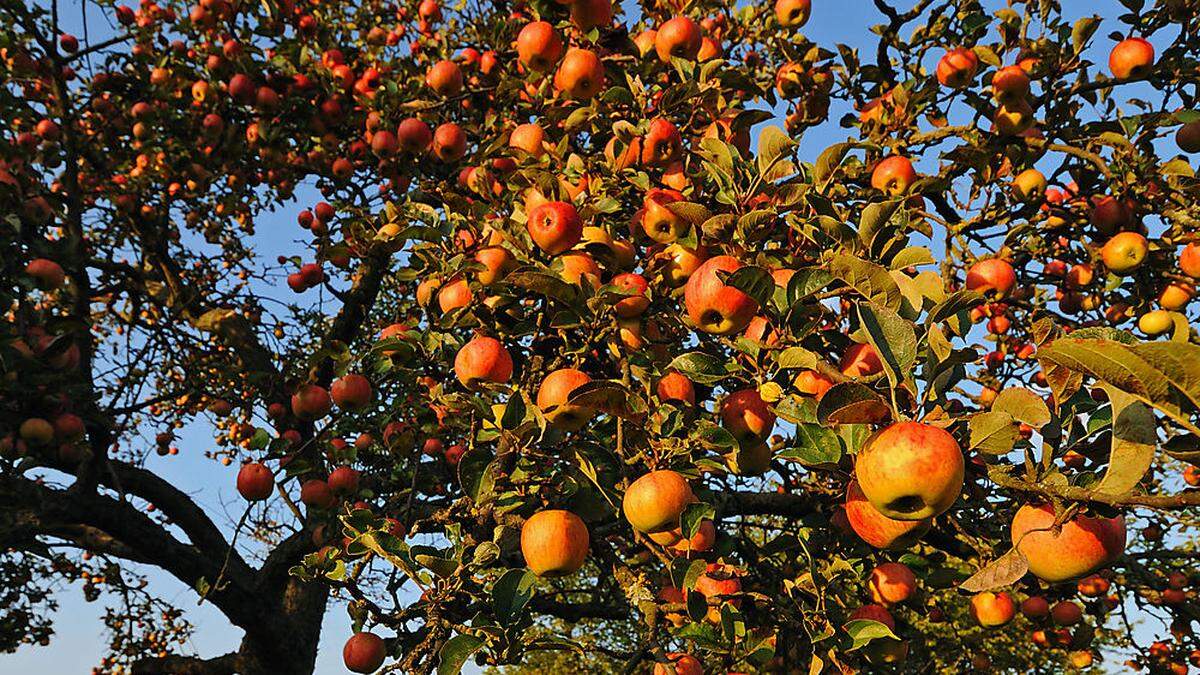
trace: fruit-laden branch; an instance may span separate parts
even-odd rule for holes
[[[731,515],[774,515],[788,517],[803,517],[816,511],[818,507],[817,502],[807,495],[788,493],[765,493],[731,492],[719,495],[717,507],[720,513]]]
[[[1200,506],[1200,491],[1191,491],[1175,495],[1117,494],[1107,494],[1076,486],[1062,486],[1045,483],[1033,483],[996,471],[989,474],[990,479],[1000,486],[1038,495],[1045,498],[1102,504],[1110,506],[1138,506],[1166,510],[1176,510]]]

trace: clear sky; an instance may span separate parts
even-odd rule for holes
[[[56,635],[49,647],[24,647],[12,655],[0,654],[0,673],[88,673],[104,652],[101,617],[105,598],[96,603],[84,602],[80,584],[74,583],[57,596],[61,606],[56,618]],[[202,425],[191,425],[177,439],[181,454],[171,457],[150,456],[147,466],[192,495],[230,532],[240,510],[240,499],[234,489],[236,467],[223,467],[202,456],[213,444],[211,431]],[[873,60],[873,36],[867,28],[883,20],[869,0],[814,0],[812,18],[803,31],[814,41],[829,48],[840,42],[865,51],[864,60]],[[188,612],[197,629],[191,647],[200,656],[215,656],[235,649],[242,635],[208,605],[197,608],[195,593],[171,577],[150,571],[151,585]],[[294,241],[302,231],[295,224],[295,213],[318,200],[312,190],[301,191],[301,200],[261,219],[255,234],[257,250],[264,254],[304,255],[305,249]],[[341,606],[332,606],[325,621],[318,658],[317,673],[344,673],[340,653],[350,624]],[[811,162],[826,146],[852,135],[852,130],[842,129],[835,122],[846,110],[835,107],[828,123],[807,132],[800,143],[800,158]],[[1121,11],[1117,0],[1094,2],[1063,2],[1070,14],[1098,13],[1109,18]],[[82,38],[82,5],[76,0],[59,4],[65,30]],[[94,4],[88,4],[88,21],[91,38],[111,34],[108,18],[102,15]],[[1106,51],[1109,43],[1105,35],[1122,27],[1106,20],[1093,40]],[[284,286],[272,294],[285,301],[295,298]],[[1108,667],[1118,669],[1120,664],[1109,662]],[[892,2],[908,7],[904,0]]]

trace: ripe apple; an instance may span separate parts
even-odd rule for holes
[[[511,378],[513,370],[513,361],[508,351],[497,339],[486,336],[477,336],[462,347],[455,357],[454,368],[457,379],[467,388],[478,388],[483,382],[498,383],[505,383]]]
[[[350,410],[362,409],[370,403],[372,396],[372,388],[368,379],[360,374],[350,373],[334,381],[331,386],[331,394],[333,402],[337,404],[339,408]]]
[[[823,396],[834,384],[830,378],[813,370],[802,370],[796,377],[792,385],[799,393],[809,395],[814,397],[819,401]]]
[[[679,519],[687,505],[697,501],[690,486],[681,474],[670,470],[656,470],[641,476],[630,485],[623,498],[622,509],[625,516],[634,529],[645,533],[658,532],[679,527]]]
[[[875,621],[883,624],[894,631],[896,627],[895,621],[890,612],[884,606],[877,604],[869,604],[858,608],[849,614],[848,621],[861,620]]]
[[[641,226],[647,236],[656,242],[663,244],[670,244],[687,234],[689,226],[688,222],[669,208],[668,204],[683,200],[683,195],[676,190],[653,188],[647,192],[641,213]]]
[[[735,608],[740,607],[741,599],[736,596],[742,592],[742,584],[736,570],[731,566],[719,563],[709,563],[706,567],[704,573],[698,577],[695,583],[695,590],[704,596],[709,606],[706,616],[707,620],[713,623],[719,623],[721,616],[720,607],[727,604]]]
[[[1023,171],[1012,180],[1012,191],[1015,198],[1022,202],[1029,203],[1039,203],[1044,200],[1047,187],[1047,180],[1039,170],[1031,168]]]
[[[252,462],[243,465],[239,471],[236,482],[236,486],[240,495],[248,501],[259,501],[267,499],[274,490],[274,481],[272,473],[263,463]]]
[[[1181,151],[1188,153],[1200,153],[1200,119],[1183,125],[1177,130],[1175,138],[1177,145]]]
[[[715,524],[710,519],[704,519],[693,536],[689,539],[684,539],[681,528],[661,532],[649,533],[648,538],[666,548],[668,552],[680,555],[687,555],[691,553],[701,553],[709,550],[715,544],[716,536]]]
[[[1146,237],[1136,232],[1120,232],[1108,240],[1101,249],[1100,254],[1105,265],[1112,273],[1123,276],[1127,276],[1139,268],[1145,259],[1148,252],[1148,243]]]
[[[508,147],[521,150],[530,156],[537,158],[543,156],[546,151],[544,145],[545,134],[543,129],[538,123],[528,123],[516,126],[510,135]]]
[[[869,502],[856,481],[852,481],[848,484],[845,505],[845,516],[852,530],[866,543],[876,548],[895,550],[907,549],[917,542],[931,527],[931,519],[911,521],[893,519],[881,513]]]
[[[712,258],[700,265],[687,281],[684,296],[685,306],[690,319],[697,329],[714,335],[730,335],[743,331],[760,307],[755,300],[737,288],[726,285],[718,275],[718,271],[731,273],[741,268],[743,264],[731,256],[724,255]]]
[[[1155,53],[1154,47],[1144,39],[1135,37],[1123,40],[1113,47],[1109,57],[1109,68],[1115,78],[1122,79],[1141,79],[1149,76],[1154,63]]]
[[[468,306],[471,302],[473,295],[468,282],[466,278],[459,276],[451,280],[438,289],[437,296],[439,309],[443,313],[448,313],[456,309]]]
[[[433,142],[433,132],[425,122],[416,118],[407,118],[398,125],[396,135],[401,150],[411,154],[420,154],[425,152]]]
[[[682,138],[680,132],[673,123],[664,118],[656,118],[650,122],[648,130],[643,139],[642,146],[641,160],[644,165],[655,167],[661,167],[679,159],[682,154]]]
[[[291,398],[291,406],[293,414],[300,419],[309,420],[318,419],[328,414],[332,407],[332,401],[329,394],[323,387],[313,384],[306,384],[298,388]]]
[[[599,287],[602,271],[595,259],[585,251],[573,250],[563,254],[555,261],[562,266],[559,276],[568,283],[575,285],[580,285],[586,282],[594,289]]]
[[[899,520],[921,520],[939,515],[954,503],[962,489],[964,474],[963,455],[957,441],[945,430],[929,425],[910,421],[892,424],[869,437],[856,457],[856,473],[860,488],[874,507],[886,516]]]
[[[909,567],[901,563],[893,562],[887,562],[877,566],[872,570],[868,582],[868,588],[873,602],[886,606],[904,602],[912,597],[916,590],[916,577]]]
[[[804,26],[809,19],[811,12],[811,0],[776,0],[774,7],[775,16],[780,25],[785,28],[798,28]]]
[[[696,658],[688,654],[675,652],[667,654],[667,660],[669,661],[670,667],[661,663],[654,663],[653,675],[670,675],[672,672],[675,675],[704,675],[703,664]]]
[[[438,126],[433,135],[432,146],[434,155],[444,163],[452,163],[462,159],[466,152],[467,146],[467,137],[462,128],[456,123],[448,122]]]
[[[489,246],[479,249],[474,255],[474,260],[485,268],[476,272],[476,280],[483,286],[489,286],[503,279],[517,264],[515,257],[504,246]]]
[[[551,201],[540,205],[529,214],[527,227],[530,237],[537,246],[550,255],[557,255],[573,248],[582,238],[583,224],[577,210],[571,203],[559,201]]]
[[[1030,93],[1030,79],[1023,69],[1015,65],[1001,68],[993,75],[992,82],[993,97],[1002,105],[1010,105],[1025,102]]]
[[[1171,281],[1163,288],[1158,297],[1158,304],[1164,309],[1172,311],[1179,311],[1185,308],[1195,294],[1195,287],[1191,284],[1185,282],[1175,281]]]
[[[1200,278],[1200,245],[1193,243],[1189,243],[1180,254],[1179,261],[1180,270],[1186,275],[1193,278]]]
[[[1077,604],[1068,600],[1063,600],[1054,604],[1050,611],[1051,618],[1055,624],[1062,626],[1069,626],[1077,624],[1082,618],[1083,614],[1082,608]]]
[[[426,83],[433,91],[441,96],[449,98],[458,95],[463,89],[463,76],[461,70],[457,64],[448,60],[442,60],[430,67],[426,76]]]
[[[358,491],[360,472],[348,466],[340,466],[331,472],[326,482],[329,488],[333,493],[343,495],[352,494]]]
[[[883,364],[878,354],[872,345],[865,343],[854,343],[846,349],[839,364],[839,370],[848,377],[868,377],[883,371]]]
[[[1020,603],[1020,610],[1023,615],[1031,619],[1038,619],[1047,617],[1050,613],[1050,606],[1047,600],[1041,596],[1030,596]]]
[[[1016,284],[1016,276],[1011,264],[1000,258],[992,258],[976,262],[968,271],[966,279],[966,288],[986,295],[990,294],[999,299],[1007,297],[1013,290]]]
[[[1035,110],[1023,99],[1000,105],[993,117],[994,130],[1002,136],[1019,136],[1027,132],[1033,127],[1035,120]]]
[[[573,47],[568,50],[555,74],[554,84],[557,89],[565,93],[569,99],[586,100],[595,96],[606,85],[603,65],[600,59],[593,51]]]
[[[519,62],[530,70],[537,72],[549,72],[563,55],[563,43],[557,32],[549,22],[543,21],[534,21],[525,25],[519,33],[516,42],[517,51]]]
[[[970,612],[973,618],[981,625],[985,627],[998,627],[1007,624],[1015,615],[1016,610],[1013,601],[1007,592],[994,593],[989,591],[985,591],[972,596],[970,603]]]
[[[663,63],[669,64],[673,57],[681,58],[687,60],[695,60],[699,52],[702,41],[702,34],[700,28],[691,18],[684,16],[677,16],[667,21],[658,28],[655,40],[655,51]]]
[[[614,17],[614,11],[611,0],[573,0],[570,4],[570,15],[572,22],[583,34],[594,28],[606,27],[611,25]]]
[[[309,479],[303,483],[301,487],[300,498],[301,502],[310,508],[327,509],[333,506],[335,502],[334,494],[325,480],[318,479]]]
[[[722,400],[720,407],[720,414],[723,427],[740,441],[759,440],[765,439],[773,429],[776,417],[756,389],[748,388],[731,393]]]
[[[581,568],[587,556],[589,548],[589,532],[581,518],[570,511],[554,509],[538,512],[525,521],[522,527],[520,541],[521,552],[527,567],[537,576],[554,577],[572,574]]]
[[[966,87],[972,83],[978,70],[979,61],[977,56],[972,49],[959,47],[948,51],[939,61],[936,67],[936,77],[941,85],[957,89]]]
[[[874,168],[871,178],[871,186],[890,196],[902,195],[906,193],[918,176],[909,158],[897,155],[892,155],[880,161]]]
[[[690,379],[678,372],[672,370],[661,378],[656,387],[656,393],[661,401],[682,403],[688,406],[694,405],[696,395],[694,385]]]
[[[1116,560],[1124,552],[1126,531],[1124,517],[1120,515],[1110,518],[1094,517],[1080,514],[1063,524],[1060,530],[1054,530],[1055,512],[1053,506],[1026,504],[1017,511],[1011,526],[1011,540],[1029,562],[1029,569],[1033,574],[1047,582],[1056,583],[1085,576]]]
[[[572,368],[562,368],[549,373],[542,382],[537,393],[536,403],[543,412],[548,422],[555,427],[565,431],[577,431],[586,425],[594,415],[594,410],[588,406],[567,404],[570,396],[575,390],[591,381],[591,377],[579,370]]]
[[[616,275],[610,283],[614,286],[631,294],[623,297],[614,304],[614,311],[620,318],[633,318],[642,315],[649,306],[650,300],[647,295],[649,286],[645,278],[640,274],[629,272]]]
[[[42,290],[54,290],[62,287],[65,282],[65,272],[59,264],[46,258],[40,258],[30,261],[25,268],[25,274],[33,279],[36,287]]]
[[[693,274],[708,258],[707,249],[703,247],[692,249],[676,243],[667,246],[660,255],[666,261],[661,270],[663,280],[668,286],[675,288],[686,284]]]
[[[352,635],[346,642],[343,649],[343,660],[347,669],[356,673],[373,673],[381,667],[386,655],[386,646],[383,639],[371,632],[362,632]]]

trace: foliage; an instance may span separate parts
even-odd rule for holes
[[[811,43],[778,4],[566,2],[260,2],[108,4],[112,37],[83,43],[61,31],[57,8],[11,2],[0,7],[1,105],[7,125],[0,148],[5,325],[0,330],[0,575],[16,590],[0,620],[0,646],[47,640],[51,581],[86,576],[85,593],[110,595],[108,672],[312,673],[323,616],[333,597],[345,601],[352,629],[387,635],[385,663],[403,672],[455,673],[469,661],[503,672],[642,671],[686,651],[714,671],[1058,671],[1122,653],[1152,671],[1177,672],[1196,657],[1193,507],[1200,504],[1200,344],[1187,308],[1200,272],[1200,191],[1186,150],[1200,150],[1194,76],[1200,63],[1200,7],[1192,0],[1130,1],[1112,26],[1048,0],[994,7],[958,0],[896,8],[881,0],[875,53]],[[927,459],[945,437],[954,451],[888,477],[891,482],[950,486],[952,504],[893,550],[870,546],[849,512],[854,474],[874,510],[911,507],[911,496],[881,500],[864,472],[870,454],[910,452],[876,443],[884,429],[922,428],[911,454]],[[199,452],[230,467],[266,465],[274,479],[261,494],[229,473],[248,503],[224,524],[154,471],[155,458]],[[145,590],[138,566],[164,569],[246,632],[235,652],[208,658],[185,654],[186,614]],[[1081,579],[1042,581],[1031,541],[1120,515],[1129,541]],[[1080,605],[1080,623],[1024,616],[985,628],[975,592]],[[648,534],[630,511],[674,508],[666,492],[636,499],[640,478],[679,473],[694,493]],[[914,573],[920,593],[870,609],[872,570],[895,561]],[[578,563],[564,525],[539,543],[524,525],[542,510],[567,510],[587,528]],[[847,139],[800,160],[805,133],[853,106],[839,121]],[[297,215],[301,239],[262,230],[269,215],[321,196]],[[1128,629],[1130,615],[1170,622],[1172,636],[1139,645]],[[1054,523],[1012,536],[1019,509],[1050,504]],[[199,422],[216,430],[213,449],[178,448],[176,433]],[[542,19],[569,50],[517,37]],[[580,65],[592,55],[604,77]]]

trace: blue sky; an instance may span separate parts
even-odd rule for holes
[[[56,617],[56,636],[49,647],[26,647],[11,655],[0,655],[0,672],[88,673],[105,651],[101,624],[104,602],[85,603],[78,582],[66,588],[58,597],[61,607]],[[233,489],[236,467],[224,467],[203,457],[204,450],[212,446],[212,432],[198,423],[183,430],[177,442],[181,454],[168,457],[150,456],[147,465],[190,494],[230,531],[236,518],[223,515],[240,509],[240,499]],[[868,0],[814,0],[813,16],[804,31],[813,41],[830,48],[839,42],[867,51],[873,43],[868,27],[883,20]],[[171,577],[150,571],[151,586],[189,612],[189,617],[197,628],[190,649],[202,656],[213,656],[235,649],[242,635],[210,606],[195,607],[196,595]],[[265,254],[304,255],[304,248],[290,239],[299,232],[294,219],[295,213],[318,200],[309,189],[298,203],[287,205],[276,214],[261,218],[255,234],[257,250]],[[318,658],[317,673],[343,673],[340,648],[349,631],[349,622],[342,608],[334,605],[326,617]],[[847,109],[833,108],[830,122],[806,133],[800,143],[800,159],[813,161],[820,151],[832,143],[846,139],[853,132],[838,127],[836,121]],[[65,2],[59,7],[66,31],[82,36],[82,6],[77,2]],[[1098,3],[1066,3],[1069,12],[1098,12],[1109,17],[1116,14],[1120,7],[1115,0]],[[88,22],[92,39],[109,33],[108,22],[93,3],[88,5]],[[1105,35],[1121,26],[1105,21],[1094,40],[1106,52],[1109,43]],[[282,285],[273,295],[284,300],[295,297]],[[1103,58],[1093,48],[1093,60],[1103,63]],[[869,51],[863,58],[874,59]]]

